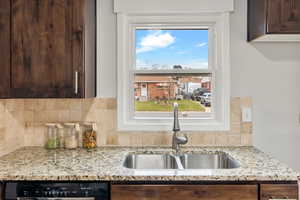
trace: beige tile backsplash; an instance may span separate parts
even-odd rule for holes
[[[45,138],[45,129],[42,125],[47,122],[91,121],[97,122],[98,127],[98,146],[112,145],[127,146],[145,146],[152,145],[167,146],[171,145],[172,132],[118,132],[116,129],[116,99],[14,99],[12,100],[0,100],[0,155],[5,154],[18,148],[24,146],[43,146]],[[252,145],[252,123],[241,123],[241,107],[252,107],[252,99],[248,97],[242,98],[237,97],[232,99],[231,104],[231,130],[226,132],[187,132],[189,139],[188,145],[219,146],[247,146]]]

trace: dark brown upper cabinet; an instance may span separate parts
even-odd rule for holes
[[[11,39],[10,30],[10,2],[5,0],[0,0],[0,52],[0,67],[1,71],[0,76],[0,96],[3,98],[8,98],[10,95],[10,90],[9,92],[10,86],[10,37]]]
[[[300,41],[300,0],[248,0],[248,41],[254,41],[252,40],[263,41]]]
[[[96,69],[95,54],[95,23],[96,19],[95,12],[95,1],[91,0],[6,0],[0,2],[0,45],[4,53],[0,53],[2,73],[0,75],[0,98],[74,98],[95,97],[95,73]]]

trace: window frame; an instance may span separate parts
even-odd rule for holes
[[[202,113],[203,117],[193,118],[181,118],[181,126],[183,131],[225,131],[230,129],[230,56],[229,52],[230,50],[229,41],[230,37],[229,30],[229,13],[222,12],[220,13],[215,13],[161,14],[138,14],[118,13],[117,19],[118,25],[118,62],[117,60],[118,70],[118,130],[123,131],[164,131],[171,130],[173,117],[167,116],[158,117],[156,116],[135,116],[134,107],[134,72],[145,73],[169,74],[170,72],[175,74],[190,73],[211,73],[213,86],[212,92],[214,92],[212,101],[212,105],[216,105],[209,117],[206,113]],[[201,70],[136,70],[132,68],[136,65],[135,34],[135,29],[150,28],[170,29],[174,28],[179,29],[209,29],[209,69]]]

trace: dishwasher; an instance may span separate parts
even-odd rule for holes
[[[104,182],[9,182],[5,184],[5,194],[4,196],[5,200],[108,200],[109,196],[109,184]]]

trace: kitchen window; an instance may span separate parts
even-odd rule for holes
[[[230,97],[229,88],[230,84],[229,51],[229,15],[225,13],[210,13],[197,15],[187,14],[174,15],[170,14],[161,15],[137,14],[127,14],[119,13],[118,19],[118,129],[126,131],[144,131],[171,130],[173,116],[172,111],[174,101],[179,104],[181,126],[183,131],[196,131],[229,130],[229,121]]]

